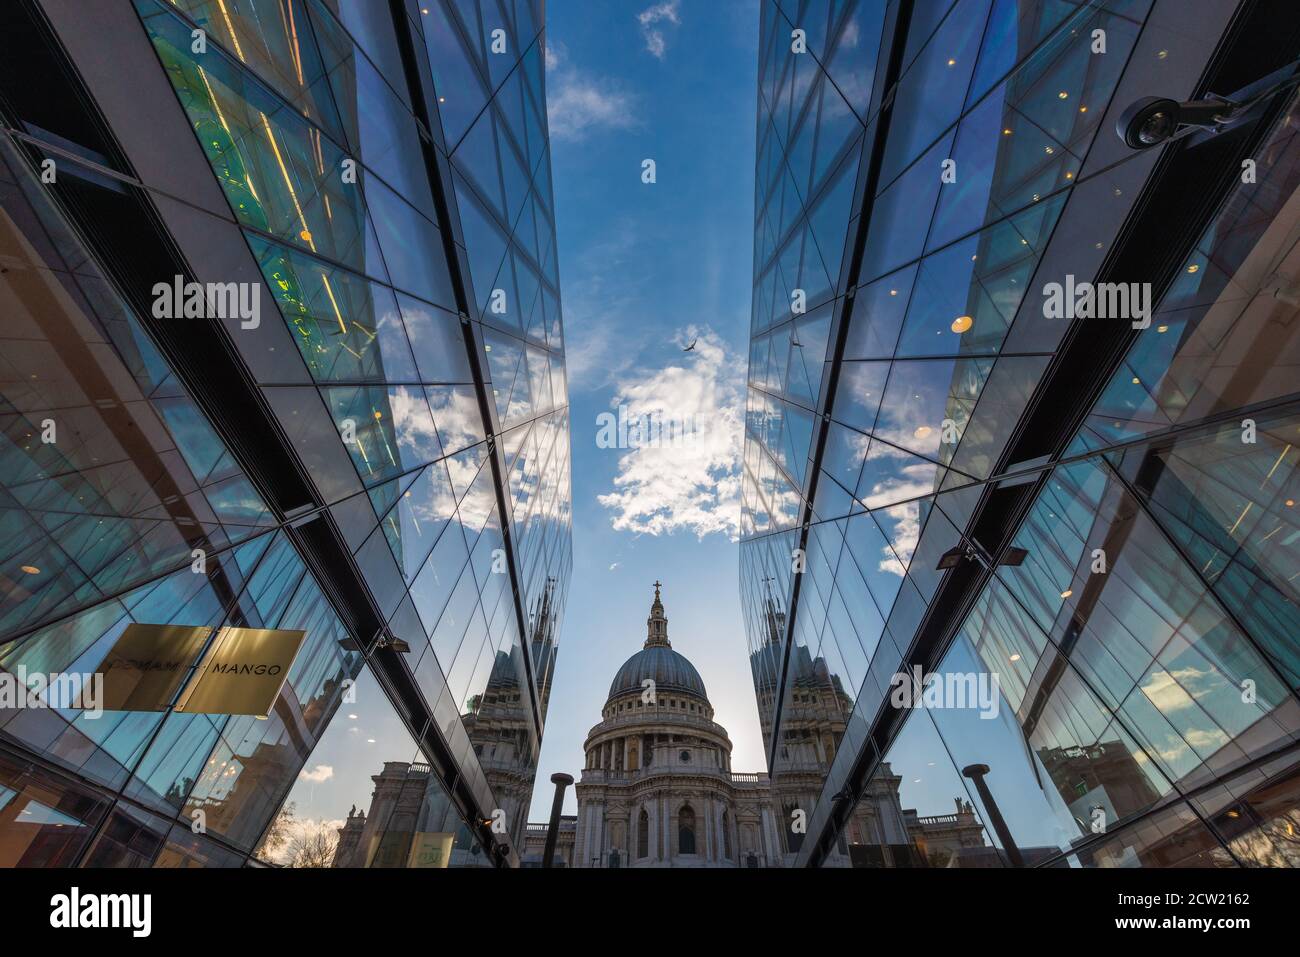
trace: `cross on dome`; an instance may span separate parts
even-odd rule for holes
[[[660,589],[663,584],[657,579],[654,584],[655,593],[650,612],[650,616],[647,620],[647,639],[644,647],[671,647],[667,637],[667,621],[661,599]]]

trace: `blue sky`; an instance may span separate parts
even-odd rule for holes
[[[670,641],[700,670],[720,722],[730,731],[736,770],[762,770],[764,764],[738,595],[738,494],[751,281],[758,5],[750,0],[684,0],[594,3],[552,0],[547,4],[548,100],[573,437],[574,568],[530,820],[545,821],[552,798],[551,772],[582,770],[582,741],[596,722],[616,668],[643,645],[654,580],[662,579]],[[599,449],[597,417],[621,402],[634,411],[660,409],[665,417],[696,417],[700,430],[694,441],[675,449]],[[655,160],[656,183],[641,182],[644,159]],[[681,351],[692,338],[699,340],[694,352]],[[570,790],[565,813],[577,809]]]

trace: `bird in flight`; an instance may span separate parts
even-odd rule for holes
[[[698,338],[692,340],[690,344],[682,350],[685,352],[694,351]]]

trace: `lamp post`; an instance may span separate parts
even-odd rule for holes
[[[962,775],[972,780],[987,811],[989,822],[1000,839],[1012,865],[1016,867],[1024,867],[1024,861],[1016,844],[984,779],[991,769],[986,764],[972,764],[962,769]]]
[[[543,868],[552,868],[554,855],[559,835],[559,825],[565,790],[570,785],[574,784],[574,778],[567,773],[557,772],[551,776],[551,781],[555,786],[555,792],[542,864]]]

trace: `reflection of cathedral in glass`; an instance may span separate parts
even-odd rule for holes
[[[36,0],[7,9],[0,41],[0,127],[0,165],[0,299],[4,314],[0,447],[0,677],[97,672],[125,635],[151,631],[182,685],[135,711],[22,706],[0,696],[0,866],[497,866],[518,864],[571,567],[569,417],[545,95],[545,40],[540,2],[357,3],[352,0],[148,0],[76,6]],[[259,713],[187,712],[180,687],[204,670],[222,627],[306,634]],[[175,282],[210,291],[193,314],[170,309],[157,296]],[[206,636],[178,667],[164,625]],[[261,306],[255,317],[218,310],[226,286]]]
[[[485,865],[479,845],[454,832],[461,825],[427,764],[389,761],[371,779],[374,785],[368,806],[358,809],[354,804],[338,833],[337,844],[330,867],[431,867]],[[485,690],[467,700],[461,720],[497,803],[492,813],[499,816],[514,846],[523,848],[528,804],[531,799],[536,762],[534,740],[523,702],[519,650],[497,653]],[[553,653],[553,584],[543,594],[534,615],[533,653]]]

